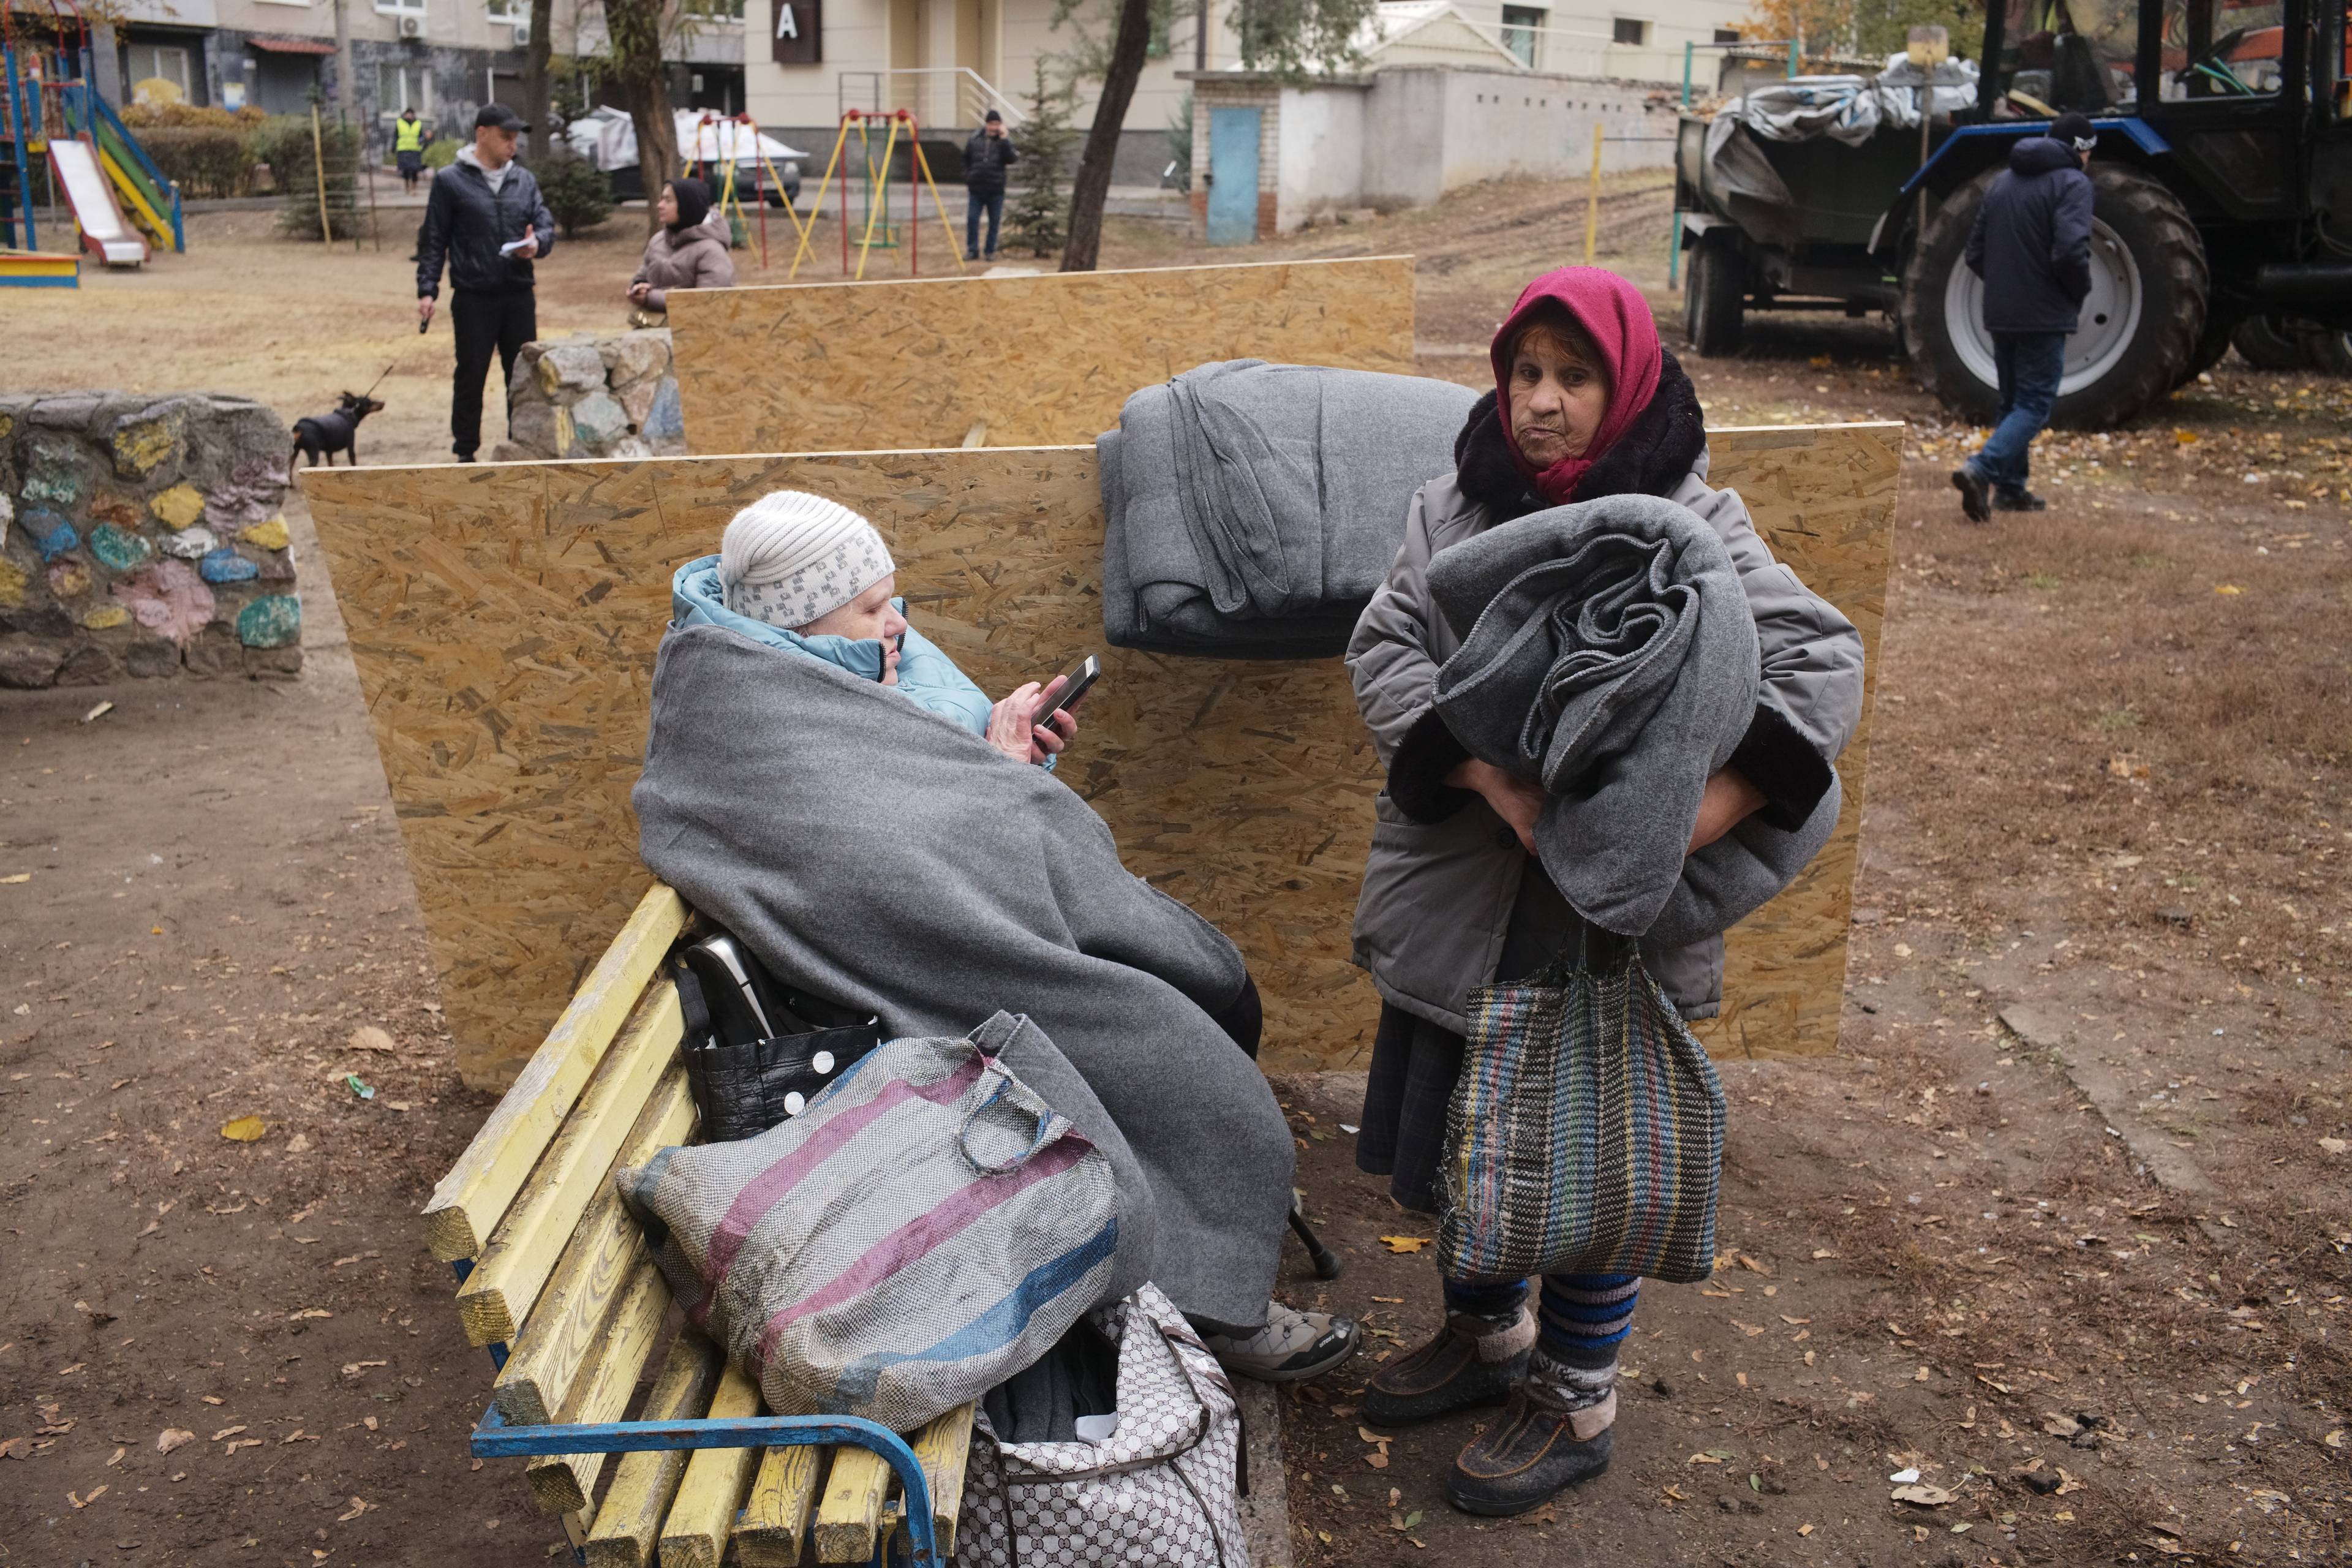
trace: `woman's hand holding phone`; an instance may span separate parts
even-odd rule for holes
[[[1027,682],[992,706],[986,738],[1013,760],[1039,763],[1063,750],[1074,737],[1077,727],[1075,715],[1066,710],[1055,713],[1043,725],[1033,723],[1033,717],[1042,706],[1049,706],[1066,683],[1065,678],[1056,676],[1050,683]]]

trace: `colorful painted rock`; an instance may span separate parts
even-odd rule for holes
[[[200,560],[219,547],[219,540],[209,528],[198,525],[182,530],[163,542],[163,549],[169,555],[188,560]]]
[[[166,637],[184,648],[214,616],[217,604],[210,589],[185,562],[166,559],[143,568],[130,577],[114,584],[110,591],[124,605],[140,626]]]
[[[262,550],[281,551],[288,548],[289,541],[288,526],[282,517],[278,517],[246,528],[237,536],[244,542]]]
[[[240,642],[248,647],[271,648],[285,647],[299,641],[300,631],[300,611],[299,599],[289,595],[269,595],[253,601],[237,615],[236,630]]]
[[[89,542],[90,552],[101,564],[114,572],[128,572],[145,563],[153,553],[152,546],[146,539],[110,522],[100,522],[92,531]]]
[[[83,613],[80,623],[84,628],[91,630],[106,630],[125,625],[131,620],[130,613],[118,604],[105,604]]]
[[[259,568],[257,563],[238,554],[231,546],[222,546],[206,554],[199,563],[199,573],[205,582],[217,585],[252,580],[259,575]]]
[[[204,498],[191,484],[180,483],[162,491],[152,500],[151,506],[155,517],[173,529],[184,529],[204,514]]]
[[[78,597],[90,591],[92,580],[89,566],[79,559],[68,556],[57,562],[48,568],[47,582],[51,594],[58,598]]]
[[[67,552],[78,547],[80,542],[78,532],[64,516],[45,507],[29,507],[24,511],[21,524],[38,550],[45,563],[52,562]]]

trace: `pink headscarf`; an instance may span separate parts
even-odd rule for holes
[[[1654,396],[1662,374],[1662,351],[1654,321],[1645,300],[1633,285],[1612,272],[1599,268],[1571,267],[1549,272],[1528,284],[1494,337],[1489,353],[1496,381],[1497,408],[1506,446],[1516,467],[1542,498],[1555,506],[1568,503],[1589,470],[1627,431]],[[1510,354],[1523,329],[1551,307],[1565,310],[1592,343],[1610,382],[1612,402],[1585,452],[1538,471],[1523,456],[1513,435],[1510,405]]]

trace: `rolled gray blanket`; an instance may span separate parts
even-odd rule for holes
[[[1840,808],[1835,784],[1800,828],[1789,833],[1752,817],[1696,855],[1685,856],[1708,775],[1727,763],[1755,718],[1760,671],[1757,630],[1731,557],[1716,531],[1685,507],[1652,496],[1619,495],[1529,514],[1438,552],[1428,568],[1432,598],[1464,641],[1439,671],[1435,707],[1449,730],[1477,758],[1542,784],[1549,795],[1534,835],[1544,867],[1578,914],[1609,931],[1676,946],[1723,931],[1787,886],[1827,840]]]
[[[1106,519],[1103,610],[1107,640],[1117,646],[1222,657],[1318,658],[1341,654],[1355,620],[1393,561],[1412,493],[1430,479],[1454,469],[1453,442],[1475,395],[1470,389],[1427,378],[1240,360],[1206,364],[1129,397],[1118,429],[1097,438]]]

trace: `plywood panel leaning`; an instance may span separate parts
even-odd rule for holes
[[[1243,357],[1403,374],[1412,373],[1413,275],[1411,257],[1007,277],[893,280],[682,291],[670,302],[669,321],[688,441],[698,454],[953,447],[982,421],[990,446],[1087,443],[1116,424],[1120,405],[1132,391],[1206,362]]]
[[[1709,432],[1709,483],[1738,491],[1774,555],[1855,623],[1865,649],[1865,694],[1862,723],[1837,765],[1843,796],[1838,825],[1830,841],[1799,880],[1727,934],[1722,1016],[1694,1026],[1712,1055],[1826,1054],[1835,1049],[1844,981],[1853,883],[1857,858],[1904,426],[1890,422],[1829,426],[1729,428]]]
[[[731,512],[769,489],[796,486],[833,496],[872,519],[889,541],[913,616],[987,690],[999,694],[1101,646],[1098,592],[1102,519],[1091,447],[320,471],[304,475],[398,813],[467,1080],[490,1086],[511,1077],[646,888],[627,796],[641,763],[652,659],[669,614],[669,575],[680,563],[711,552]],[[1080,744],[1060,774],[1110,822],[1130,868],[1215,921],[1245,952],[1266,1001],[1268,1067],[1361,1066],[1378,1004],[1349,958],[1350,920],[1381,774],[1340,664],[1189,660],[1105,648],[1106,679],[1088,701]],[[1874,665],[1901,429],[1890,425],[1717,432],[1713,479],[1739,489],[1772,547],[1860,625]],[[1734,1051],[1832,1049],[1867,730],[1841,763],[1850,801],[1837,837],[1812,873],[1732,936],[1731,1011],[1709,1039]]]

